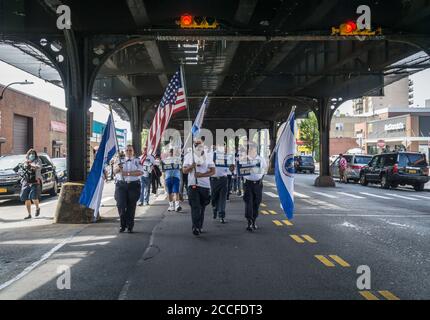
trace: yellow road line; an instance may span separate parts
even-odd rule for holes
[[[261,203],[260,206],[263,207],[267,207],[267,205],[263,203]]]
[[[305,242],[300,236],[296,235],[290,235],[290,237],[298,243],[305,243]]]
[[[350,265],[344,260],[338,256],[336,255],[329,255],[329,257],[335,261],[343,267],[350,267]]]
[[[294,224],[288,220],[282,220],[283,223],[288,226],[292,226]]]
[[[310,236],[308,235],[301,235],[304,239],[311,243],[317,243],[317,241]]]
[[[329,260],[324,256],[322,255],[315,255],[316,258],[326,266],[329,267],[335,267],[335,265]]]
[[[261,210],[260,212],[264,215],[268,215],[269,213],[265,210]]]
[[[273,210],[269,210],[269,212],[273,215],[277,215],[278,213],[277,212]]]
[[[369,291],[359,291],[360,294],[367,300],[379,300],[379,298]]]
[[[388,300],[400,300],[399,298],[389,291],[387,290],[381,290],[383,291],[378,291],[382,296]]]
[[[278,226],[283,226],[283,224],[278,220],[273,220],[273,223]]]

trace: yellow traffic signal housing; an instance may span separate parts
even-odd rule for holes
[[[184,14],[176,22],[181,28],[188,29],[215,29],[219,27],[219,23],[215,19],[211,17],[207,17],[193,16],[188,14]]]

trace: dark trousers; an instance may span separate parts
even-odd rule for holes
[[[115,199],[116,201],[121,223],[121,228],[127,228],[132,230],[134,226],[134,222],[136,206],[138,199],[139,201],[141,187],[139,182],[133,182],[129,183],[123,182],[117,182],[115,190]]]
[[[226,203],[228,195],[228,178],[224,177],[216,178],[214,177],[210,179],[211,185],[211,198],[215,218],[217,215],[221,218],[225,218],[225,211]]]
[[[192,228],[195,229],[200,229],[203,227],[205,207],[210,203],[210,189],[197,186],[189,186],[188,189],[188,200],[191,208]]]
[[[246,180],[244,184],[244,194],[243,198],[245,202],[245,216],[247,220],[255,221],[258,216],[259,212],[259,208],[262,200],[263,185],[262,180],[258,181],[254,181]]]

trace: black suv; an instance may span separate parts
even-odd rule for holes
[[[315,171],[315,165],[314,160],[312,156],[297,156],[293,159],[295,159],[295,172],[299,172],[308,171],[313,174]]]
[[[13,169],[25,161],[25,155],[8,155],[0,158],[0,199],[10,199],[19,198],[21,187],[21,176]],[[48,193],[54,197],[57,193],[57,178],[54,166],[50,158],[47,154],[38,154],[42,162],[42,193]]]
[[[424,186],[430,179],[428,175],[429,171],[425,155],[421,153],[403,152],[394,152],[392,153],[387,153],[374,156],[367,166],[363,167],[360,172],[360,183],[365,186],[369,183],[377,183],[381,184],[381,187],[386,189],[390,188],[395,188],[401,185],[412,185],[416,191],[424,191]]]

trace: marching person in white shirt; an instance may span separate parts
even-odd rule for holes
[[[151,182],[151,174],[155,160],[155,159],[151,154],[147,154],[147,147],[144,147],[142,151],[142,157],[146,157],[142,167],[143,169],[143,173],[141,177],[141,186],[140,201],[139,206],[145,206],[149,205],[150,194]]]
[[[227,162],[227,156],[225,152],[226,151],[224,145],[219,145],[216,149],[212,156],[215,162],[216,169],[214,175],[210,177],[211,189],[211,193],[213,212],[213,218],[216,219],[219,217],[221,223],[225,224],[225,219],[226,213],[225,211],[228,194],[228,177],[227,177],[229,170]]]
[[[134,156],[134,150],[132,145],[127,145],[125,157],[119,157],[114,167],[115,179],[115,199],[116,201],[121,223],[120,232],[124,232],[127,228],[129,233],[133,232],[135,213],[137,202],[139,199],[141,186],[140,185],[140,177],[143,173],[143,168],[140,163],[140,159]]]
[[[215,174],[215,165],[213,161],[204,150],[204,146],[201,140],[197,139],[194,143],[194,157],[191,151],[185,156],[183,166],[183,172],[188,175],[188,198],[191,209],[192,225],[192,233],[197,236],[201,234],[204,220],[204,214],[206,206],[210,203],[210,184],[209,177]]]
[[[244,175],[244,194],[243,198],[245,202],[245,216],[248,224],[246,230],[252,231],[257,229],[256,220],[258,216],[259,212],[259,208],[262,200],[263,184],[263,180],[264,174],[267,168],[267,163],[264,158],[258,155],[258,146],[254,142],[250,142],[248,152],[248,163],[255,165],[251,171],[249,175]]]

